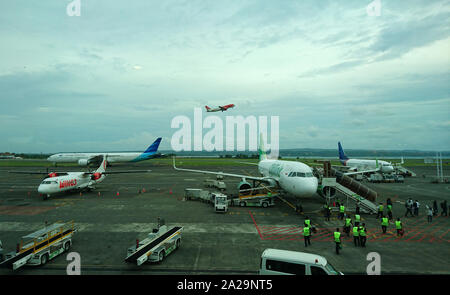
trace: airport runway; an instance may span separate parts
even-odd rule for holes
[[[449,264],[450,242],[449,217],[434,217],[432,223],[427,222],[425,206],[435,200],[439,203],[445,199],[450,203],[450,184],[431,184],[430,176],[435,174],[435,167],[413,167],[418,177],[405,179],[405,183],[381,184],[368,184],[381,195],[378,201],[384,201],[390,197],[394,202],[394,217],[401,216],[406,232],[401,239],[396,237],[394,224],[390,225],[387,234],[382,234],[379,222],[374,215],[362,215],[368,230],[367,248],[354,248],[352,237],[345,239],[341,255],[335,255],[332,233],[336,227],[342,228],[343,222],[333,216],[331,221],[327,222],[320,211],[324,201],[318,196],[301,201],[305,214],[296,214],[292,207],[297,201],[287,196],[284,201],[277,199],[274,208],[252,208],[230,207],[226,214],[215,213],[212,206],[196,201],[183,201],[184,188],[203,188],[204,175],[177,171],[167,166],[154,166],[148,161],[134,167],[121,165],[109,169],[151,169],[152,173],[128,175],[109,175],[94,192],[66,194],[52,197],[44,202],[35,190],[43,178],[39,176],[11,174],[7,170],[40,170],[36,167],[0,167],[0,236],[5,252],[14,251],[20,237],[43,227],[45,222],[67,221],[74,220],[79,229],[75,235],[72,250],[81,255],[81,274],[257,274],[262,251],[267,248],[274,248],[315,253],[324,256],[339,270],[346,274],[365,274],[368,263],[366,259],[368,252],[378,252],[381,256],[381,274],[450,274]],[[146,264],[139,267],[124,262],[127,248],[134,245],[136,238],[143,239],[156,225],[157,216],[165,219],[167,225],[184,226],[181,248],[170,255],[160,264]],[[64,253],[44,266],[21,268],[13,274],[65,274],[68,262]],[[307,214],[319,231],[311,237],[312,246],[305,249],[300,228]],[[405,210],[403,203],[409,197],[419,200],[421,204],[419,217],[403,218]],[[224,167],[198,168],[199,169],[257,175],[256,167]],[[225,178],[229,193],[236,193],[237,179]],[[83,168],[72,167],[58,170],[79,171]],[[2,275],[14,273],[8,269],[0,269]],[[444,166],[444,174],[449,175],[448,168]]]

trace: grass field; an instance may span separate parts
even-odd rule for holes
[[[225,158],[180,158],[176,158],[176,165],[180,167],[185,166],[249,166],[245,163],[258,163],[258,159],[247,159]],[[21,160],[0,160],[0,167],[54,167],[52,163],[44,159],[40,160],[32,159],[25,159]],[[172,166],[172,158],[159,158],[135,163],[132,164],[138,166],[143,165],[166,166]],[[426,164],[423,159],[406,159],[403,166],[407,167],[428,166],[436,167],[436,164]],[[57,167],[80,167],[75,163],[60,163]],[[307,164],[319,164],[314,162],[314,159],[309,158],[305,159],[301,159],[297,160]],[[338,159],[330,161],[332,165],[341,165]],[[399,160],[386,160],[388,161],[392,161],[393,163],[400,162]],[[283,160],[298,161],[295,159],[285,159]],[[449,166],[449,163],[443,163],[444,166]],[[123,165],[122,163],[114,165]]]

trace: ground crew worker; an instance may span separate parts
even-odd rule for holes
[[[387,217],[382,217],[381,220],[381,225],[383,233],[384,234],[386,233],[387,227],[389,223],[389,221]]]
[[[344,218],[345,208],[345,207],[342,203],[339,208],[339,218],[342,220]]]
[[[387,208],[388,219],[391,220],[393,219],[392,214],[392,206],[393,205],[389,204],[388,203]]]
[[[305,221],[305,227],[303,229],[303,233],[305,245],[306,248],[309,245],[307,244],[311,245],[310,238],[311,233],[310,232],[310,228]]]
[[[365,247],[365,244],[367,239],[367,235],[365,225],[365,223],[363,223],[359,228],[359,233],[360,243],[361,247]]]
[[[395,224],[397,232],[397,236],[403,236],[402,222],[401,222],[400,218],[397,218],[397,221],[395,221]]]
[[[383,217],[383,212],[384,208],[382,203],[380,203],[378,207],[377,217],[376,217],[377,219],[381,217]]]
[[[305,225],[309,227],[310,229],[311,227],[311,222],[308,216],[306,216],[305,221],[304,220]]]
[[[344,227],[344,231],[347,235],[347,237],[348,237],[350,233],[350,229],[352,224],[351,222],[351,218],[347,217],[345,220],[345,223],[343,229]]]
[[[331,209],[329,206],[329,205],[326,204],[324,208],[325,212],[324,211],[325,216],[325,220],[328,221],[330,221]]]
[[[336,228],[336,231],[334,233],[334,239],[336,246],[336,254],[339,254],[339,250],[341,249],[341,238],[340,240],[341,233],[339,232],[339,228]]]
[[[361,220],[361,218],[359,214],[355,214],[355,226],[359,226],[359,224]]]
[[[353,232],[354,242],[355,246],[359,246],[360,242],[359,231],[359,227],[355,225],[353,228]]]

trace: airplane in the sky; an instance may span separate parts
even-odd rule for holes
[[[271,187],[278,187],[296,197],[302,198],[312,196],[317,192],[318,184],[318,179],[314,176],[311,168],[306,164],[299,162],[267,159],[266,153],[264,147],[262,135],[260,137],[258,169],[262,176],[263,177],[227,173],[188,169],[177,168],[175,164],[175,158],[173,158],[173,163],[174,169],[181,171],[194,172],[208,174],[212,174],[232,177],[241,178],[242,180],[239,186],[239,190],[245,190],[253,187],[246,180],[251,180],[255,182],[265,183]]]
[[[211,108],[207,106],[205,106],[205,107],[208,113],[209,112],[214,112],[223,111],[221,112],[228,110],[229,108],[233,108],[236,106],[233,104],[227,104],[229,105],[219,106],[216,108]]]
[[[61,153],[52,155],[46,159],[54,163],[58,163],[77,162],[81,166],[86,166],[90,164],[99,164],[102,159],[105,153],[108,157],[108,163],[127,162],[136,162],[151,159],[160,156],[159,154],[156,154],[160,143],[163,138],[159,137],[142,153],[134,152],[114,152],[92,153]]]
[[[107,156],[104,156],[101,164],[98,169],[92,172],[53,172],[21,171],[9,171],[10,173],[31,174],[47,175],[38,187],[38,192],[43,196],[44,200],[48,199],[52,195],[58,193],[70,191],[74,191],[93,190],[97,184],[103,181],[108,174],[133,173],[143,173],[150,172],[150,170],[119,171],[114,171],[106,172],[107,160]]]
[[[338,142],[339,159],[342,165],[346,167],[349,172],[343,174],[349,175],[365,173],[372,173],[376,172],[389,173],[393,172],[394,170],[392,163],[380,160],[360,159],[350,159],[345,155],[344,151],[340,142]],[[403,158],[402,161],[403,164]]]

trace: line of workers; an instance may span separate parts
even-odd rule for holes
[[[357,246],[365,247],[367,239],[367,231],[365,223],[361,223],[361,217],[357,209],[354,218],[354,224],[349,215],[345,215],[345,206],[341,203],[339,206],[339,219],[345,219],[345,222],[343,226],[343,231],[349,238],[351,230],[353,235],[354,245]],[[307,215],[305,218],[303,232],[305,247],[311,244],[311,233],[317,230],[311,225],[311,221]],[[383,234],[385,234],[389,225],[389,220],[393,218],[391,213],[388,218],[384,216],[382,206],[378,213],[377,218],[381,216],[381,226]],[[339,254],[339,250],[342,249],[341,233],[338,227],[334,233],[334,241],[336,245],[336,254]],[[400,217],[395,221],[395,225],[397,232],[397,236],[403,236],[404,231]],[[325,212],[331,212],[331,208],[327,205],[324,205]],[[388,212],[392,212],[392,204],[388,204]],[[329,221],[329,214],[325,214],[326,219]]]

